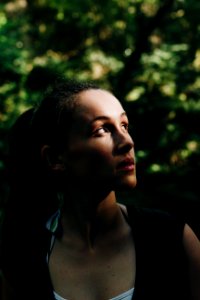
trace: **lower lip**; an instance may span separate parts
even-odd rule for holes
[[[119,171],[129,171],[130,172],[134,170],[135,168],[134,164],[129,164],[131,165],[128,165],[121,167],[118,168]]]

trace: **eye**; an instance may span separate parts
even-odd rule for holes
[[[93,136],[101,136],[105,133],[109,132],[109,129],[107,127],[103,126],[102,126],[98,128],[93,131]]]
[[[129,128],[129,124],[127,123],[122,123],[122,126],[127,132]]]

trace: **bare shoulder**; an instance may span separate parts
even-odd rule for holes
[[[200,271],[200,241],[192,229],[188,224],[185,224],[183,234],[183,242],[186,254],[190,262],[195,262],[196,268],[199,268]]]
[[[189,266],[189,272],[190,280],[192,295],[194,300],[199,300],[200,298],[200,242],[198,238],[194,232],[189,225],[185,224],[183,234],[183,243]]]

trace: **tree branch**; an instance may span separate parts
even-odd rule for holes
[[[160,7],[154,17],[148,19],[143,17],[140,20],[138,24],[139,31],[136,39],[135,50],[126,60],[125,58],[125,63],[124,67],[118,75],[116,87],[118,87],[117,94],[118,98],[123,99],[126,94],[130,91],[132,84],[130,79],[137,71],[140,65],[140,61],[141,55],[149,50],[149,37],[154,30],[159,27],[163,19],[171,10],[175,0],[166,0]]]

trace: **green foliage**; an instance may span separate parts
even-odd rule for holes
[[[136,144],[136,151],[138,162],[138,175],[142,182],[151,182],[153,186],[148,185],[151,190],[155,191],[157,187],[153,181],[155,177],[164,186],[171,186],[172,177],[174,181],[173,188],[169,189],[173,197],[178,187],[180,198],[187,193],[190,199],[198,200],[199,194],[196,176],[199,165],[200,149],[200,36],[199,16],[200,12],[200,2],[193,0],[111,0],[107,1],[77,0],[73,1],[51,0],[22,0],[8,1],[4,0],[0,5],[0,127],[1,132],[0,151],[1,196],[4,200],[7,183],[5,175],[5,161],[7,156],[6,137],[9,128],[20,113],[38,101],[43,94],[48,84],[54,82],[57,76],[72,77],[96,80],[104,86],[113,90],[126,107],[133,125],[133,134]],[[181,185],[181,179],[188,184]]]

